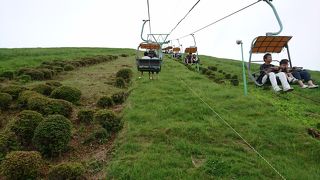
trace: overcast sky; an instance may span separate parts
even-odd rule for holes
[[[140,35],[142,20],[148,18],[147,9],[147,0],[0,0],[0,48],[41,47],[117,47],[136,48],[141,41]],[[278,25],[271,9],[265,2],[261,2],[246,10],[196,34],[198,49],[200,54],[210,55],[218,57],[241,59],[240,48],[235,42],[238,38],[243,40],[246,60],[248,59],[250,45],[253,38],[271,31],[278,31]],[[277,8],[284,25],[284,29],[281,35],[292,35],[293,39],[289,43],[292,58],[294,66],[302,66],[309,69],[320,70],[320,60],[319,56],[320,48],[320,0],[274,0],[273,3]],[[190,33],[214,21],[255,1],[256,0],[201,0],[198,5],[172,34],[168,39],[175,39]],[[168,33],[185,14],[197,0],[149,0],[151,11],[151,25],[153,33]],[[179,40],[184,48],[193,44],[192,36]],[[275,55],[273,59],[280,59],[286,57],[286,52],[281,55]],[[254,56],[256,60],[262,56]],[[172,45],[178,45],[175,40]]]

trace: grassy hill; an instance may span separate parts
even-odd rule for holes
[[[83,147],[79,150],[72,150],[50,163],[57,164],[64,161],[79,162],[88,167],[87,177],[91,178],[104,177],[116,179],[282,179],[279,175],[238,136],[225,122],[229,124],[277,170],[282,175],[288,179],[318,179],[320,172],[319,166],[320,160],[320,141],[307,133],[307,128],[320,128],[320,90],[299,89],[296,85],[294,93],[276,94],[269,89],[259,88],[249,83],[249,96],[244,97],[241,81],[241,62],[201,55],[202,67],[214,66],[228,74],[237,75],[240,80],[240,86],[234,86],[227,82],[223,83],[217,83],[203,74],[192,71],[182,64],[166,57],[161,72],[157,80],[149,80],[146,74],[141,78],[135,67],[134,51],[126,49],[93,49],[63,48],[61,49],[0,49],[0,66],[5,70],[15,70],[19,66],[36,66],[45,60],[67,60],[94,55],[119,55],[119,59],[114,61],[81,68],[60,75],[55,78],[65,85],[78,87],[84,95],[76,108],[86,107],[96,109],[93,105],[99,97],[122,90],[112,86],[115,72],[124,67],[130,67],[134,72],[133,82],[128,90],[132,92],[120,113],[124,124],[123,129],[111,140],[95,149]],[[86,126],[74,123],[73,138],[86,136]],[[320,72],[312,72],[313,78],[320,80]],[[28,87],[41,82],[34,81],[23,85]],[[120,57],[126,53],[129,57]]]

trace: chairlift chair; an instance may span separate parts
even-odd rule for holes
[[[143,72],[155,73],[153,72],[159,73],[161,70],[162,59],[158,56],[159,57],[154,57],[147,59],[142,59],[140,53],[141,55],[141,50],[143,49],[148,52],[157,52],[161,51],[161,48],[159,44],[155,43],[147,43],[143,42],[138,46],[137,51],[136,59],[137,67],[138,71]]]

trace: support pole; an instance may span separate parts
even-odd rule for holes
[[[244,95],[247,96],[248,94],[247,86],[246,77],[245,63],[244,60],[243,46],[243,42],[241,40],[237,40],[236,43],[239,45],[241,45],[242,63],[242,73],[243,77],[244,91]]]

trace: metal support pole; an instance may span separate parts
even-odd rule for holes
[[[243,46],[243,42],[241,40],[237,40],[236,43],[239,45],[241,45],[242,61],[242,73],[243,77],[244,91],[244,95],[246,96],[248,95],[247,84],[246,79],[246,75],[245,64],[244,59]]]

